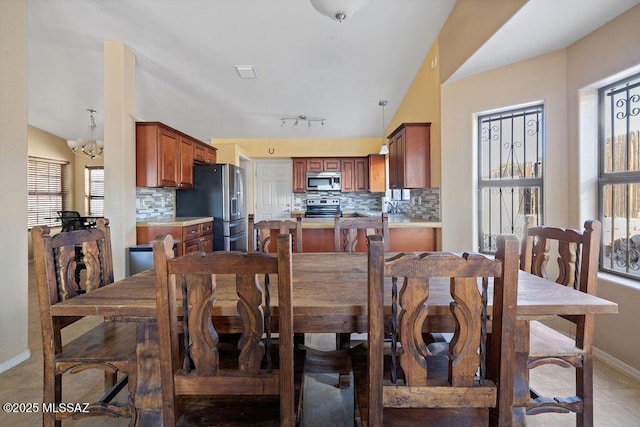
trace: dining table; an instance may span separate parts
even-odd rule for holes
[[[294,253],[292,258],[294,333],[362,333],[367,331],[367,253]],[[153,269],[149,269],[106,286],[52,306],[51,313],[55,316],[104,316],[137,323],[137,370],[134,403],[136,415],[131,424],[136,426],[161,425],[161,394],[158,331],[156,320],[155,280]],[[557,315],[614,314],[619,310],[616,303],[566,287],[520,270],[518,283],[517,330],[519,336],[516,341],[513,424],[526,425],[525,412],[529,397],[528,372],[527,368],[529,321],[550,318]],[[217,333],[242,333],[241,321],[236,306],[238,300],[232,276],[218,276],[215,303],[212,316]],[[453,323],[449,305],[452,300],[449,291],[449,282],[443,279],[442,285],[430,285],[430,319],[425,325],[425,331],[452,331]],[[277,287],[272,285],[271,295],[273,323],[277,324]],[[385,309],[391,317],[391,279],[386,284]],[[491,285],[488,296],[491,302]]]

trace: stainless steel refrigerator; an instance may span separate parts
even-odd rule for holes
[[[224,164],[218,164],[211,166],[194,166],[193,175],[193,188],[189,190],[176,190],[176,217],[210,216],[214,218],[214,250],[226,250],[247,251],[247,222],[245,206],[244,175],[244,170],[234,165]]]

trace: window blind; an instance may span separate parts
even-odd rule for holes
[[[55,160],[30,157],[28,159],[28,228],[38,225],[60,226],[57,220],[57,210],[68,210],[69,190],[69,186],[67,174],[68,162],[64,162]]]
[[[100,216],[104,216],[104,167],[98,166],[87,166],[85,172],[85,208],[89,215]]]

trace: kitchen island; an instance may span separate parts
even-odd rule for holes
[[[441,228],[441,222],[437,222],[414,218],[401,214],[388,214],[389,224],[389,250],[395,252],[408,251],[433,251],[437,249],[437,229]],[[334,252],[334,218],[302,218],[303,236],[303,252]],[[367,252],[365,232],[360,230],[356,252]],[[363,217],[374,217],[382,213],[362,212],[343,212],[344,216]]]

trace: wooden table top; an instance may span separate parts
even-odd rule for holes
[[[365,253],[305,253],[293,255],[293,295],[295,332],[362,332],[366,330],[367,299],[367,259]],[[52,314],[57,316],[90,315],[155,319],[156,308],[153,270],[146,271],[119,281],[113,284],[55,305],[51,307]],[[517,314],[520,319],[539,318],[559,314],[592,314],[617,313],[618,307],[615,303],[562,286],[520,271]],[[237,318],[235,286],[231,276],[217,278],[216,303],[213,313],[215,317]],[[450,296],[448,282],[443,279],[442,286],[431,286],[429,305],[431,314],[449,315]],[[272,291],[271,301],[277,303],[276,292]],[[388,295],[389,314],[391,302],[389,290]],[[385,285],[390,289],[390,281]]]

